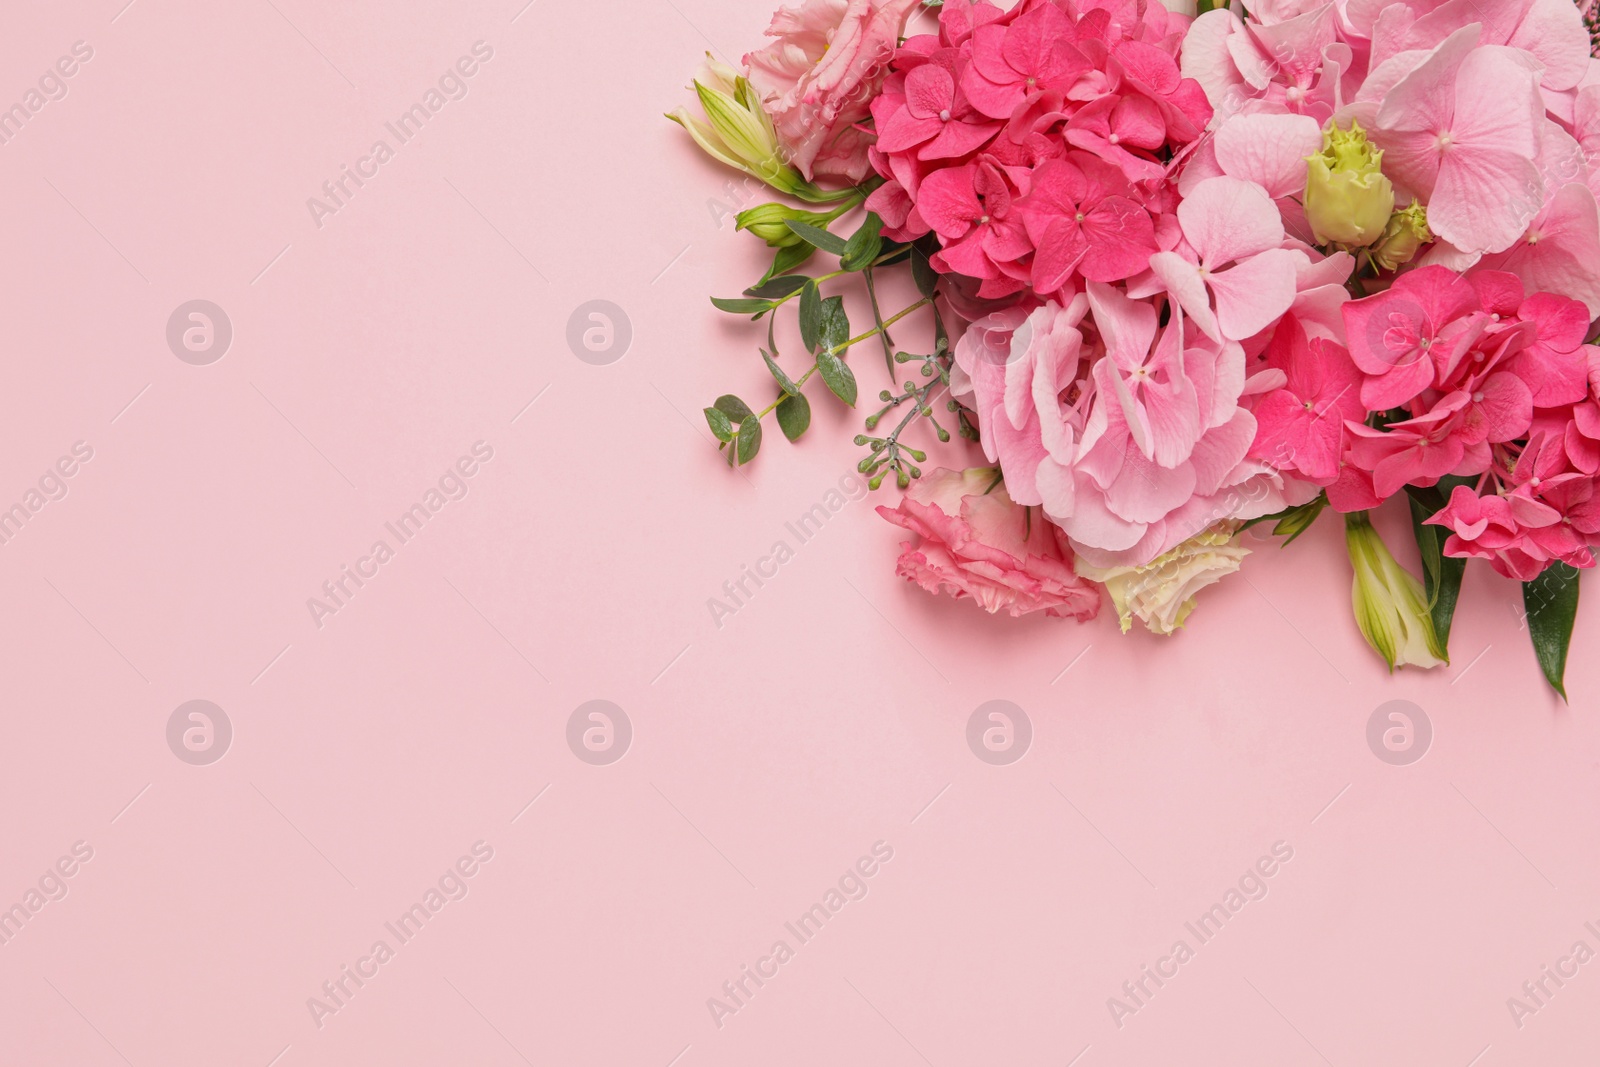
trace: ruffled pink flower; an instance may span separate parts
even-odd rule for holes
[[[1083,620],[1095,617],[1100,605],[1100,589],[1074,573],[1072,553],[1061,531],[1038,514],[1013,502],[992,467],[961,471],[938,469],[915,481],[895,509],[879,506],[878,514],[917,536],[903,544],[896,573],[931,593],[947,592],[957,598],[970,596],[990,614],[1004,610],[1014,617],[1041,611],[1048,616]]]
[[[870,172],[867,154],[868,139],[856,127],[868,117],[869,107],[897,46],[900,32],[918,0],[805,0],[799,9],[783,8],[776,13],[766,33],[777,41],[745,57],[749,82],[773,122],[788,161],[809,179],[822,177],[857,183]]]

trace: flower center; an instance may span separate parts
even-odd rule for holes
[[[939,113],[939,117],[941,121],[946,122],[950,121],[951,117],[951,113],[949,109],[942,109]]]
[[[1085,217],[1084,213],[1080,211],[1076,213],[1075,220],[1080,223],[1084,221]]]
[[[1114,146],[1120,144],[1120,136],[1114,133],[1111,133],[1108,138],[1109,143]]]
[[[1436,141],[1438,149],[1442,152],[1449,152],[1453,146],[1453,135],[1447,131],[1439,135]]]

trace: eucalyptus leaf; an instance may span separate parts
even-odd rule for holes
[[[783,274],[769,278],[756,286],[745,290],[745,296],[772,299],[786,298],[803,288],[811,279],[805,275]]]
[[[787,275],[810,259],[816,250],[810,245],[802,242],[794,245],[782,247],[775,252],[773,262],[763,279],[763,283],[774,278]]]
[[[801,289],[798,317],[802,341],[808,351],[815,351],[822,335],[824,323],[823,302],[814,280]]]
[[[869,211],[861,225],[848,240],[840,255],[841,268],[848,271],[858,271],[872,264],[882,250],[883,240],[881,235],[882,219],[875,213]]]
[[[742,422],[739,428],[737,450],[738,464],[743,465],[749,463],[759,451],[762,435],[761,420],[752,418]]]
[[[857,396],[857,383],[851,368],[826,348],[819,351],[817,358],[817,369],[824,382],[835,395],[849,406],[854,407]]]
[[[791,231],[815,248],[840,256],[845,250],[846,240],[828,231],[794,219],[786,219],[785,223]]]
[[[718,440],[725,443],[731,440],[733,436],[733,430],[731,422],[727,414],[714,407],[706,407],[703,411],[711,432],[716,436]]]
[[[822,304],[821,312],[822,318],[818,341],[835,355],[841,354],[846,348],[845,342],[850,339],[850,326],[842,296],[828,297]]]
[[[735,314],[750,314],[758,316],[771,310],[773,305],[769,300],[761,299],[710,297],[711,301],[715,307],[725,312]]]
[[[752,411],[746,403],[734,395],[728,394],[720,397],[715,401],[714,407],[734,422],[741,422],[752,414]]]
[[[767,351],[762,350],[761,354],[769,372],[786,395],[794,396],[800,393],[800,389],[775,361]]]
[[[803,394],[791,394],[783,397],[779,402],[776,409],[776,418],[783,433],[791,441],[797,440],[809,427],[811,416],[809,400]]]

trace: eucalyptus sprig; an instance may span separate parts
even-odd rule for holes
[[[879,336],[892,383],[899,363],[918,365],[922,381],[906,380],[897,394],[885,389],[879,394],[886,406],[866,419],[866,430],[874,431],[887,412],[910,404],[900,424],[885,438],[858,434],[856,441],[874,449],[859,467],[875,490],[890,472],[902,488],[918,475],[927,453],[903,443],[900,436],[919,416],[927,419],[941,443],[952,436],[932,412],[940,392],[949,391],[949,339],[935,304],[937,277],[928,262],[929,249],[884,238],[882,220],[871,211],[847,237],[827,229],[844,211],[816,212],[769,203],[740,214],[740,224],[777,249],[772,270],[740,297],[711,299],[721,311],[768,320],[767,344],[757,349],[779,395],[760,409],[729,393],[704,410],[707,423],[732,466],[750,462],[760,451],[764,416],[775,412],[780,431],[793,442],[811,426],[811,405],[803,390],[812,377],[820,377],[831,393],[850,408],[856,405],[860,385],[845,358],[850,347]],[[909,262],[921,298],[891,315],[884,316],[878,303],[874,269]],[[812,363],[796,377],[781,366],[775,330],[778,309],[795,302],[801,339]],[[933,314],[936,342],[933,354],[897,353],[888,330],[895,324],[923,307]],[[853,335],[842,295],[823,295],[822,284],[860,273],[872,309],[873,327]],[[818,251],[838,258],[839,269],[811,277],[779,268],[804,261]],[[957,430],[964,436],[976,436],[964,411],[951,400],[947,409],[957,413]]]

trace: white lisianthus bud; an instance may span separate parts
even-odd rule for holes
[[[1142,566],[1095,568],[1078,559],[1076,569],[1081,576],[1103,583],[1117,610],[1123,633],[1129,630],[1135,616],[1152,632],[1168,636],[1183,625],[1196,603],[1195,596],[1203,589],[1237,570],[1250,550],[1234,542],[1239,522],[1223,522],[1184,542],[1167,553]]]
[[[787,162],[773,123],[741,73],[709,56],[693,84],[705,118],[695,117],[687,108],[679,107],[664,116],[682,126],[702,149],[719,162],[749,174],[781,192],[813,202],[830,203],[844,198],[849,193],[820,190]]]
[[[1364,512],[1346,514],[1347,547],[1354,571],[1352,599],[1356,622],[1370,645],[1382,655],[1392,672],[1397,666],[1435,667],[1448,662],[1446,651],[1440,646],[1421,582],[1399,565]]]

